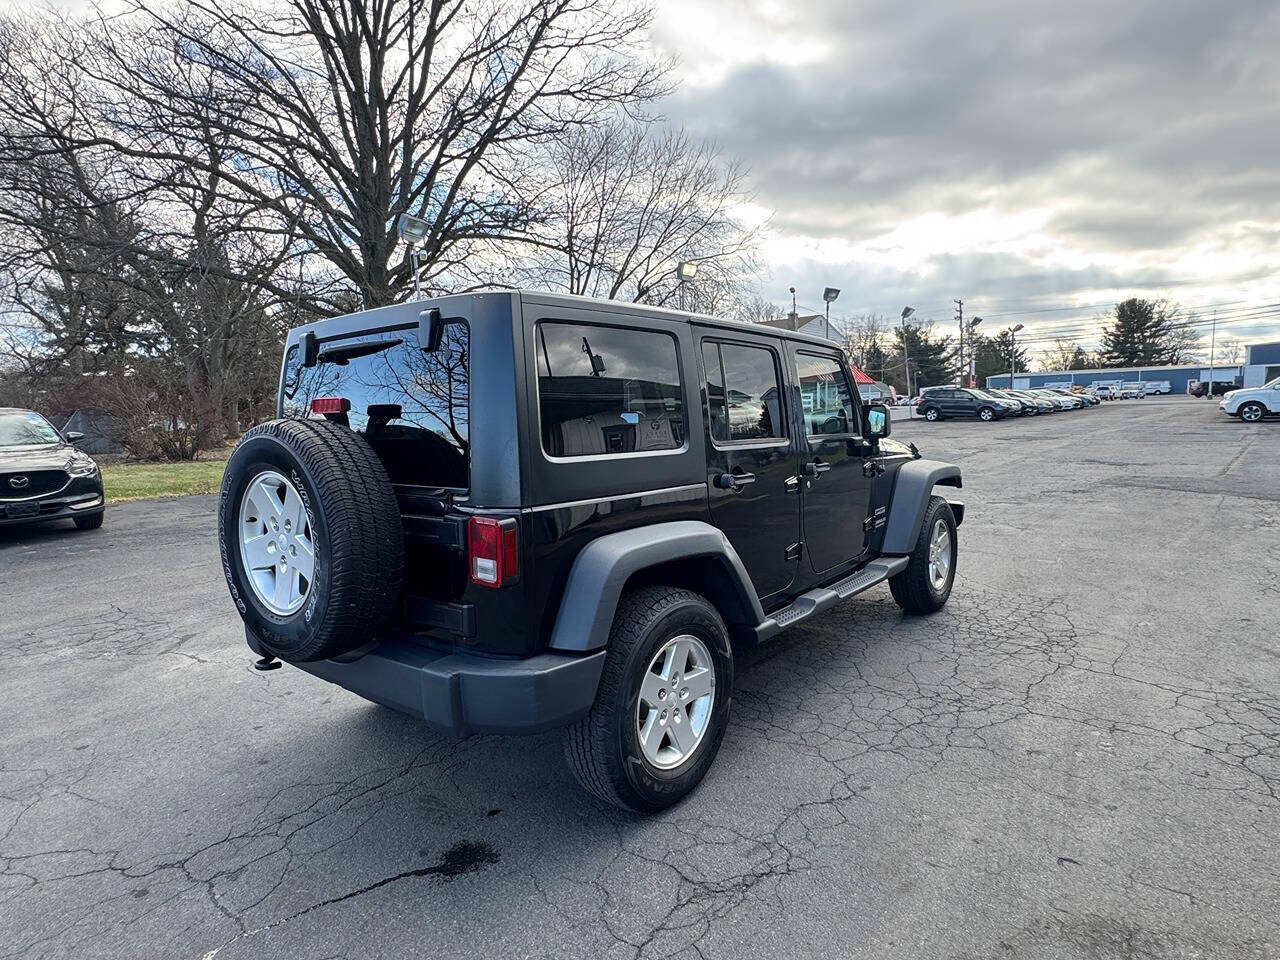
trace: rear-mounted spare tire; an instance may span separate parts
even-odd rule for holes
[[[223,478],[219,510],[219,535],[222,566],[230,591],[245,622],[267,652],[285,661],[306,662],[341,656],[367,644],[395,610],[403,579],[403,530],[396,497],[383,465],[363,438],[343,426],[320,420],[276,420],[257,426],[244,435],[229,459]]]

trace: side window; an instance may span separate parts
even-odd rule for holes
[[[536,352],[542,443],[547,455],[563,457],[611,455],[677,450],[684,445],[686,423],[676,341],[671,335],[657,331],[543,321],[536,327]]]
[[[703,358],[707,373],[709,427],[712,438],[720,442],[785,438],[780,402],[781,390],[773,352],[766,348],[740,344],[703,341]]]
[[[859,433],[856,409],[849,390],[848,381],[840,362],[833,357],[801,353],[796,355],[796,368],[807,434],[813,436]]]

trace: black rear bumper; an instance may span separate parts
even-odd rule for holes
[[[303,670],[378,703],[419,718],[435,728],[459,736],[484,733],[510,734],[535,733],[565,725],[585,716],[593,703],[604,662],[605,651],[584,655],[545,653],[524,659],[510,660],[456,653],[443,653],[403,640],[385,640],[358,658],[349,661],[331,660],[293,664]],[[246,630],[248,645],[257,653],[263,653],[253,634]]]

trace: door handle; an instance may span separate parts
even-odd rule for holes
[[[714,485],[718,488],[731,490],[736,493],[741,491],[744,486],[756,481],[755,475],[750,473],[743,472],[739,473],[721,473],[714,478]]]
[[[817,477],[831,469],[831,464],[820,461],[813,461],[808,463],[804,464],[803,471],[804,475],[810,477]]]

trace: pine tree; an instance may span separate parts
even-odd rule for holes
[[[986,377],[1009,373],[1011,366],[1011,352],[1016,348],[1016,365],[1018,370],[1024,371],[1028,369],[1028,357],[1026,349],[1016,342],[1016,335],[1005,329],[992,339],[974,331],[970,339],[970,350],[975,362],[975,378],[978,386],[984,386],[987,381]]]
[[[956,354],[950,337],[935,339],[933,327],[930,323],[921,326],[905,326],[905,338],[909,355],[912,387],[917,391],[921,387],[954,382]],[[904,327],[894,327],[895,350],[898,375],[892,381],[896,387],[905,388],[905,378],[902,374]]]
[[[1108,367],[1150,366],[1185,362],[1195,356],[1200,334],[1184,320],[1180,305],[1165,300],[1155,301],[1131,298],[1115,305],[1112,322],[1104,327],[1099,359]]]

